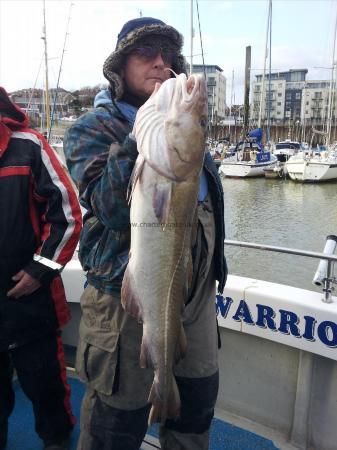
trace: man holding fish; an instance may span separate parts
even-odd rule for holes
[[[223,290],[227,272],[223,251],[224,219],[222,187],[210,155],[205,153],[205,136],[207,120],[207,92],[203,75],[193,75],[187,79],[184,59],[181,53],[183,39],[179,32],[158,19],[142,17],[127,22],[119,33],[116,48],[104,63],[103,72],[109,83],[109,88],[96,95],[94,111],[84,115],[70,128],[65,140],[65,152],[70,173],[79,188],[81,203],[88,210],[84,220],[79,256],[89,281],[81,299],[82,315],[76,365],[79,377],[88,384],[81,411],[81,433],[77,450],[139,450],[149,423],[160,422],[160,440],[162,450],[202,450],[208,448],[209,432],[218,390],[218,338],[214,300],[217,279],[219,292]]]

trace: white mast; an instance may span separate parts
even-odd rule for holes
[[[336,17],[334,31],[334,36],[332,54],[331,75],[330,83],[329,96],[328,104],[327,123],[327,130],[326,145],[328,146],[330,143],[331,130],[332,114],[332,104],[333,92],[334,78],[335,64],[336,66],[335,57],[336,36],[337,28],[337,14],[336,12]]]
[[[232,77],[231,94],[230,101],[229,118],[229,138],[230,140],[231,123],[231,116],[232,108],[233,98],[234,80],[234,68],[232,71]]]
[[[49,93],[48,72],[48,60],[47,45],[46,24],[45,4],[45,0],[43,0],[43,34],[42,38],[44,42],[44,46],[45,50],[44,54],[45,58],[45,102],[46,130],[49,130],[50,126],[50,110]]]
[[[266,63],[268,52],[268,39],[270,27],[271,4],[271,0],[269,0],[269,5],[267,21],[266,36],[265,46],[264,63],[262,79],[261,91],[260,92],[260,103],[258,121],[258,128],[262,127],[261,126],[262,116],[262,109],[263,99],[265,88],[264,90],[265,83],[265,79]]]
[[[212,91],[212,103],[211,118],[211,122],[213,126],[214,121],[214,117],[215,101],[215,85],[213,85],[212,88],[213,88]]]
[[[193,39],[194,35],[193,22],[193,0],[191,0],[190,4],[191,24],[191,35],[190,40],[191,38],[190,47],[190,52],[191,50],[190,57],[190,75],[192,74],[193,68]]]
[[[74,3],[70,3],[68,19],[67,23],[66,30],[62,52],[61,59],[58,76],[56,87],[55,94],[53,101],[53,106],[51,115],[50,126],[48,130],[48,142],[50,141],[52,128],[53,126],[55,110],[56,110],[56,105],[60,80],[64,56],[66,49],[66,44],[69,33],[68,33],[71,16],[71,10]]]

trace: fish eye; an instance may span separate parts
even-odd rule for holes
[[[199,122],[202,128],[206,128],[207,126],[207,119],[204,117],[202,117]]]

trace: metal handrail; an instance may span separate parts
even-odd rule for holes
[[[327,261],[327,266],[326,273],[325,277],[320,279],[320,283],[313,283],[320,286],[321,282],[324,285],[323,290],[324,296],[322,299],[323,302],[328,303],[332,303],[332,289],[333,291],[332,283],[337,284],[337,279],[333,275],[333,263],[337,261],[337,256],[331,254],[308,251],[268,245],[246,242],[242,241],[224,240],[225,245],[237,246],[238,247],[251,248],[259,250],[270,251],[280,253],[290,254],[295,255],[307,257],[314,258]],[[314,279],[315,282],[315,276]]]
[[[337,262],[337,256],[317,252],[307,251],[282,247],[267,245],[240,241],[226,240],[223,242],[228,245],[243,247],[269,251],[283,253],[292,254],[302,256],[310,257],[318,259],[324,259],[333,262]]]

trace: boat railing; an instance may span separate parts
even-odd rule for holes
[[[332,303],[332,292],[334,289],[331,284],[337,284],[337,279],[333,274],[333,265],[337,260],[337,256],[333,254],[336,248],[337,242],[337,236],[331,235],[327,237],[323,253],[283,247],[261,244],[241,241],[225,240],[225,245],[256,249],[266,251],[296,255],[306,257],[318,259],[320,260],[318,267],[312,281],[317,286],[323,286],[322,290],[324,294],[322,301],[326,303]]]

